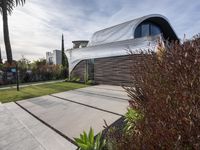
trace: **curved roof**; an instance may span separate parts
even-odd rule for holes
[[[132,50],[130,51],[136,52],[141,49],[145,50],[146,49],[154,49],[157,43],[158,38],[162,36],[166,39],[173,40],[178,40],[178,38],[176,34],[168,21],[164,16],[160,15],[157,15],[153,14],[155,15],[150,15],[146,16],[133,20],[124,23],[108,28],[98,31],[93,34],[92,39],[88,45],[88,47],[69,50],[66,53],[69,63],[69,73],[73,70],[76,65],[83,60],[97,58],[109,57],[120,56],[128,55],[127,49]],[[150,21],[154,23],[159,25],[163,33],[163,35],[150,36],[139,38],[134,38],[134,33],[137,26],[146,21]]]
[[[158,36],[150,37],[146,37],[134,39],[127,40],[115,42],[104,44],[93,46],[86,47],[84,48],[80,48],[69,50],[66,52],[67,58],[68,56],[69,68],[69,73],[74,69],[77,64],[83,60],[98,58],[110,57],[117,56],[124,56],[129,54],[130,50],[133,52],[137,53],[138,50],[146,50],[150,49],[154,50],[154,47],[155,49],[158,38],[162,35],[156,35]]]
[[[161,15],[157,14],[151,14],[153,15],[149,15],[138,18],[127,22],[110,27],[96,32],[93,35],[91,40],[88,45],[89,46],[93,46],[107,43],[114,42],[131,39],[134,39],[134,34],[136,27],[140,24],[145,21],[150,21],[154,23],[159,25],[164,33],[166,39],[169,38],[169,39],[178,40],[178,38],[176,34],[170,24],[167,18]]]

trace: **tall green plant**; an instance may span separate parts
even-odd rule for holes
[[[62,58],[62,65],[63,67],[67,67],[68,65],[68,61],[64,51],[64,36],[62,33],[62,42],[61,46]]]
[[[125,120],[125,125],[124,129],[126,133],[130,133],[131,129],[132,131],[134,127],[136,122],[139,120],[140,120],[144,117],[142,117],[142,114],[141,114],[135,110],[131,108],[128,108],[127,113],[125,114],[125,118],[124,122]]]
[[[83,134],[80,134],[80,138],[74,138],[76,143],[79,147],[79,150],[103,150],[103,148],[104,148],[106,144],[106,140],[102,139],[102,135],[101,133],[97,135],[97,137],[95,138],[93,129],[91,127],[89,132],[88,136],[84,130]]]
[[[68,60],[66,54],[65,56],[64,43],[64,36],[62,33],[62,37],[61,50],[61,55],[62,59],[61,57],[62,61],[62,74],[65,79],[68,75]]]
[[[11,14],[12,12],[15,7],[19,5],[24,5],[25,1],[26,0],[0,0],[0,11],[2,15],[3,19],[3,26],[4,40],[5,46],[7,57],[7,61],[11,64],[13,59],[12,56],[12,51],[10,41],[9,35],[8,20],[8,14],[12,15]]]
[[[1,52],[1,46],[0,48],[0,64],[4,63],[3,62]]]

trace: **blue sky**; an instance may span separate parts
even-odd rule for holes
[[[11,43],[12,43],[13,55],[15,59],[20,59],[22,55],[31,60],[35,60],[39,58],[45,57],[45,52],[55,49],[60,49],[61,43],[61,34],[63,33],[65,37],[65,48],[72,48],[71,40],[89,40],[94,32],[110,26],[150,14],[161,14],[167,17],[175,30],[179,38],[183,38],[183,35],[186,34],[187,38],[191,38],[195,34],[200,33],[200,0],[125,0],[27,0],[24,7],[17,7],[9,18],[9,23]],[[0,22],[0,43],[3,53],[3,58],[6,59],[4,48],[2,28],[2,22]]]

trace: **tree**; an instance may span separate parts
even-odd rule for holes
[[[26,0],[0,0],[0,11],[2,15],[3,21],[3,26],[4,40],[6,52],[8,64],[9,63],[11,64],[13,59],[12,56],[12,51],[10,41],[9,35],[8,20],[8,14],[10,14],[10,16],[12,12],[15,7],[19,5],[24,5],[25,1]]]
[[[68,75],[68,61],[64,51],[64,37],[62,33],[62,42],[61,46],[62,56],[62,71],[63,77],[67,77]]]
[[[1,50],[1,46],[0,49],[0,64],[4,63],[3,62],[2,59]]]
[[[62,42],[61,46],[62,56],[62,65],[63,67],[67,67],[68,65],[67,57],[66,56],[64,50],[64,37],[62,33]]]

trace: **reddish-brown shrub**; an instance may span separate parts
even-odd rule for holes
[[[132,142],[134,149],[149,149],[147,150],[156,149],[200,149],[200,36],[196,36],[193,40],[187,41],[182,44],[175,42],[166,45],[161,57],[159,57],[153,52],[145,52],[141,53],[142,57],[142,61],[133,64],[132,73],[132,86],[126,89],[131,99],[130,103],[131,107],[142,113],[145,117],[135,125],[136,127],[133,133]]]

